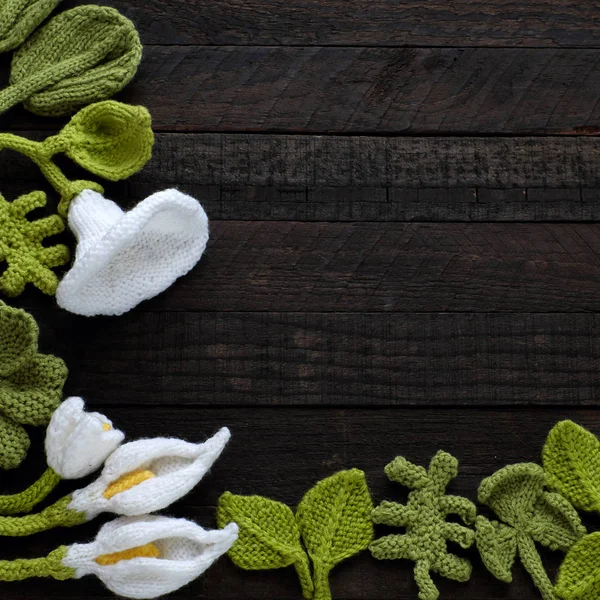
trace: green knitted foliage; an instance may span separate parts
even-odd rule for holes
[[[554,589],[556,596],[565,600],[594,600],[600,597],[600,532],[595,532],[584,537],[569,550],[559,570],[556,585]]]
[[[30,222],[26,215],[37,208],[46,206],[46,195],[42,192],[34,192],[16,199],[12,204],[0,196],[0,261],[5,261],[6,268],[0,277],[0,291],[10,297],[15,297],[23,292],[26,284],[30,282],[43,292],[50,295],[55,293],[58,283],[58,278],[50,268],[66,264],[69,259],[69,249],[64,245],[45,246],[43,242],[45,238],[64,231],[64,222],[57,214]]]
[[[447,542],[457,543],[463,548],[469,548],[475,540],[475,531],[458,523],[447,522],[448,515],[456,513],[467,526],[475,521],[476,507],[465,497],[446,495],[447,485],[458,475],[458,461],[448,453],[440,451],[432,459],[428,470],[413,464],[399,456],[384,469],[389,479],[411,489],[406,506],[384,500],[373,512],[373,521],[378,524],[405,528],[405,534],[392,534],[377,539],[370,546],[371,554],[378,559],[407,559],[415,562],[414,576],[418,586],[420,600],[437,600],[439,592],[429,573],[434,572],[446,578],[463,582],[469,580],[472,569],[469,561],[448,552]]]
[[[5,52],[13,49],[21,45],[25,40],[42,22],[62,0],[2,0],[2,6],[0,6],[0,52]]]
[[[38,353],[38,328],[32,316],[22,310],[0,304],[0,340],[2,364],[0,371],[0,468],[8,469],[17,467],[25,457],[29,446],[29,438],[22,425],[42,426],[47,424],[62,398],[62,389],[67,377],[67,368],[62,360],[53,356]]]
[[[239,528],[239,538],[229,552],[230,559],[239,567],[247,570],[280,568],[293,565],[299,577],[304,597],[309,600],[330,600],[331,596],[327,575],[335,565],[367,548],[373,537],[373,527],[371,519],[372,503],[363,472],[356,469],[342,471],[321,481],[308,491],[300,503],[295,516],[291,509],[284,504],[259,496],[237,496],[227,492],[220,497],[217,513],[219,528],[236,521]]]
[[[479,552],[485,565],[492,574],[502,581],[508,582],[512,580],[511,571],[517,554],[545,600],[555,600],[552,585],[535,546],[536,542],[553,550],[566,551],[585,534],[585,529],[575,509],[563,496],[546,490],[546,477],[542,468],[532,462],[506,466],[481,482],[478,494],[479,501],[492,509],[504,524],[489,520],[482,516],[476,518],[476,539]]]
[[[6,582],[19,581],[34,577],[50,577],[57,580],[68,580],[76,577],[76,573],[75,569],[65,566],[63,561],[66,558],[69,547],[65,546],[61,546],[53,551],[46,557],[34,559],[4,560],[0,560],[0,581]]]
[[[575,423],[569,420],[558,422],[548,435],[543,451],[543,465],[547,475],[549,486],[564,496],[576,507],[582,510],[600,512],[600,442],[596,436]]]
[[[142,54],[142,48],[137,31],[132,23],[113,8],[85,4],[59,14],[38,30],[16,51],[12,62],[9,87],[0,93],[0,113],[21,102],[32,112],[46,116],[59,116],[69,114],[81,107],[110,97],[123,88],[134,76]]]

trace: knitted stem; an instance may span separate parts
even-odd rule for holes
[[[47,497],[56,487],[62,478],[51,468],[47,468],[43,475],[33,484],[25,490],[19,493],[11,495],[0,496],[0,515],[10,515],[20,513],[29,513],[36,505]]]
[[[294,564],[295,569],[299,578],[301,585],[303,597],[307,600],[311,600],[314,592],[309,562],[307,557],[304,553],[303,556],[297,560]]]
[[[20,517],[0,517],[0,536],[17,537],[26,536],[51,529],[58,526],[69,527],[84,523],[87,519],[84,513],[79,513],[67,507],[73,498],[69,495],[48,507],[39,513]]]
[[[75,570],[65,566],[62,562],[66,555],[68,548],[65,546],[61,546],[50,553],[47,557],[35,559],[20,559],[12,561],[4,560],[0,562],[0,581],[10,582],[11,581],[18,581],[34,577],[51,577],[58,580],[63,580],[70,579],[75,577]]]
[[[521,560],[525,568],[530,575],[535,585],[540,592],[544,600],[558,600],[553,590],[553,586],[547,574],[533,540],[527,534],[519,534],[518,539],[518,547]]]
[[[330,569],[321,561],[313,561],[314,573],[314,600],[332,600],[331,591],[329,585],[328,577]]]

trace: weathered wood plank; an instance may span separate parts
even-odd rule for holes
[[[256,131],[322,133],[428,133],[443,134],[516,133],[565,134],[598,133],[600,79],[592,76],[600,59],[600,50],[512,49],[469,48],[465,49],[292,47],[155,47],[148,47],[136,80],[120,96],[127,101],[146,104],[151,111],[156,129],[175,131]]]
[[[492,3],[481,0],[465,3],[450,3],[439,0],[424,2],[413,0],[373,0],[366,5],[357,0],[338,1],[332,0],[297,0],[292,3],[279,0],[217,0],[207,3],[197,0],[149,0],[141,3],[124,0],[101,0],[97,3],[114,6],[135,21],[145,44],[272,45],[335,45],[400,46],[410,45],[457,46],[598,46],[599,32],[594,4],[569,0],[555,0],[552,4],[506,0],[496,0]],[[64,4],[68,7],[78,3],[70,0]]]
[[[539,461],[542,446],[548,431],[559,419],[570,418],[600,433],[600,413],[596,410],[531,410],[399,409],[365,410],[247,408],[216,409],[208,408],[204,410],[160,407],[144,410],[111,406],[109,416],[132,437],[173,434],[200,441],[223,425],[229,426],[233,435],[228,448],[202,483],[182,502],[170,509],[168,513],[194,519],[206,526],[213,526],[215,505],[220,494],[226,490],[243,494],[263,494],[294,506],[309,487],[318,480],[344,468],[355,467],[364,469],[375,503],[385,499],[404,501],[405,489],[387,481],[382,468],[398,454],[425,465],[438,449],[449,451],[460,459],[460,473],[448,491],[475,499],[479,481],[507,463]],[[331,576],[333,596],[342,600],[412,600],[417,596],[409,562],[378,562],[365,553],[334,570]],[[177,599],[202,596],[219,599],[241,600],[270,598],[299,599],[300,595],[295,575],[291,569],[257,573],[239,572],[227,559],[223,559],[190,587],[173,595]],[[437,578],[443,597],[492,600],[509,596],[516,600],[528,600],[535,597],[534,587],[520,565],[515,567],[515,579],[508,587],[489,576],[473,550],[464,554],[472,559],[474,566],[473,579],[466,585]],[[107,598],[111,596],[91,577],[83,582],[3,584],[4,598]],[[29,539],[13,540],[2,549],[2,557],[35,556],[54,548],[57,544],[83,540],[94,534],[98,524],[92,523],[82,528],[55,531]],[[543,557],[553,574],[561,555],[544,552]],[[33,479],[33,474],[21,472],[21,486]],[[17,477],[12,477],[11,486],[4,485],[3,490],[18,490]],[[103,409],[103,404],[92,403],[92,408]]]
[[[185,404],[196,406],[227,405],[405,405],[596,405],[598,393],[600,315],[586,314],[447,314],[149,313],[133,312],[121,317],[86,319],[60,311],[34,311],[41,325],[43,350],[63,357],[72,371],[66,386],[68,394],[82,394],[104,404],[144,406]]]

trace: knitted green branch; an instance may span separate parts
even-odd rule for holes
[[[531,463],[506,466],[482,481],[478,494],[479,501],[490,507],[505,524],[489,520],[482,516],[476,517],[477,545],[484,564],[495,577],[506,582],[512,581],[511,571],[517,554],[545,600],[555,600],[552,584],[546,572],[535,546],[536,542],[553,550],[566,551],[585,534],[585,529],[575,509],[563,496],[545,490],[546,476],[541,466]]]
[[[8,469],[17,467],[26,455],[30,440],[22,425],[45,426],[62,399],[62,389],[67,376],[67,368],[62,360],[53,356],[38,353],[38,340],[39,330],[32,316],[25,311],[0,304],[0,468]]]
[[[0,261],[6,261],[7,267],[0,277],[0,291],[10,297],[15,297],[23,292],[26,284],[30,282],[44,293],[51,295],[55,294],[59,279],[50,268],[66,264],[69,259],[69,249],[61,244],[47,247],[43,245],[43,240],[47,237],[61,233],[64,229],[64,223],[61,217],[54,215],[34,221],[27,220],[27,214],[35,209],[46,205],[46,195],[42,192],[34,192],[19,198],[12,202],[7,202],[0,194]]]
[[[52,469],[48,467],[41,477],[26,489],[21,492],[15,494],[0,496],[0,515],[11,515],[19,513],[29,513],[35,506],[46,498],[56,487],[62,478]]]
[[[61,546],[44,558],[30,559],[22,559],[10,561],[4,560],[0,561],[0,581],[6,582],[19,581],[34,577],[49,577],[59,580],[65,580],[75,578],[76,574],[75,570],[64,565],[63,561],[67,555],[68,550],[68,546]]]
[[[230,551],[229,556],[236,565],[248,570],[281,568],[293,565],[300,580],[304,597],[309,600],[331,600],[331,594],[328,581],[328,574],[336,564],[367,548],[373,537],[373,526],[371,520],[372,503],[363,472],[356,469],[340,472],[319,482],[305,494],[295,513],[286,505],[260,496],[236,496],[228,492],[221,495],[216,516],[220,528],[233,521],[239,526],[239,538]]]
[[[60,0],[3,0],[0,9],[0,52],[5,52],[11,50],[20,46],[33,31],[52,11],[60,2]]]
[[[472,568],[468,560],[449,553],[447,549],[447,541],[458,543],[463,548],[471,547],[475,539],[475,531],[459,524],[446,521],[448,514],[457,514],[466,525],[474,522],[477,508],[465,497],[446,495],[446,487],[458,473],[458,461],[448,453],[439,451],[432,459],[428,470],[413,464],[402,457],[398,457],[385,467],[385,471],[389,479],[412,489],[406,505],[383,501],[373,512],[374,523],[406,528],[406,533],[388,535],[375,540],[369,548],[376,559],[407,559],[415,562],[414,575],[420,591],[419,600],[436,600],[440,594],[431,577],[430,571],[453,580],[464,582],[470,578]]]

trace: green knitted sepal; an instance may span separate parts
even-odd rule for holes
[[[19,581],[34,577],[50,577],[57,580],[66,580],[75,578],[76,573],[75,569],[65,566],[63,563],[68,551],[68,546],[61,546],[44,558],[32,559],[21,559],[9,561],[0,561],[0,581]]]
[[[29,36],[46,18],[59,3],[62,0],[2,0],[2,6],[0,6],[0,52],[6,52],[14,49],[21,45]]]
[[[389,479],[411,489],[406,506],[385,500],[373,512],[373,521],[378,524],[405,528],[406,533],[388,535],[375,540],[369,548],[376,559],[407,559],[415,562],[414,577],[419,588],[419,600],[437,600],[439,592],[431,577],[431,572],[456,581],[464,582],[470,579],[472,568],[468,560],[448,552],[447,542],[453,542],[466,549],[475,542],[475,531],[458,523],[447,522],[448,515],[455,514],[467,525],[474,523],[476,512],[474,504],[465,497],[446,495],[446,486],[458,475],[458,461],[448,453],[440,451],[431,459],[429,470],[411,463],[401,456],[387,465],[385,471]]]
[[[477,518],[476,531],[477,546],[485,566],[499,579],[508,582],[512,579],[511,570],[517,555],[545,600],[555,600],[552,584],[547,574],[535,545],[537,543],[554,550],[566,551],[585,534],[585,529],[575,509],[563,496],[546,490],[546,475],[540,466],[531,462],[506,466],[481,482],[478,493],[479,501],[491,508],[504,524],[489,520],[481,516]]]
[[[236,521],[240,530],[238,540],[229,552],[229,556],[236,565],[244,569],[270,569],[294,566],[299,577],[304,597],[309,600],[329,600],[331,596],[327,575],[335,565],[367,548],[373,537],[373,527],[371,519],[372,503],[363,472],[355,469],[340,472],[319,482],[304,495],[295,515],[289,507],[284,504],[259,496],[237,496],[227,492],[220,497],[217,513],[219,528]]]

